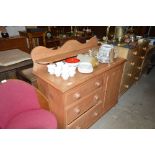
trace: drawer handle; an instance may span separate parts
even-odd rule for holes
[[[137,67],[138,70],[139,68],[139,70],[143,67]]]
[[[135,76],[135,80],[138,80],[140,78],[136,77]]]
[[[133,66],[135,65],[135,62],[133,62],[129,63]]]
[[[132,55],[137,55],[137,51],[136,51],[132,53],[134,54]]]
[[[127,75],[130,77],[132,77],[132,74],[130,73]]]
[[[98,116],[98,112],[94,112],[94,116]]]
[[[143,50],[146,51],[146,49],[148,48],[144,47]]]
[[[124,85],[125,88],[129,88],[129,85]]]
[[[98,101],[99,100],[99,96],[97,95],[95,95],[94,98],[95,101]]]
[[[95,82],[95,86],[99,87],[101,85],[100,82]]]
[[[75,93],[74,96],[75,99],[79,99],[81,97],[80,93]]]
[[[143,60],[144,60],[144,56],[139,57]]]
[[[79,114],[81,110],[79,108],[75,108],[74,110],[76,114]]]

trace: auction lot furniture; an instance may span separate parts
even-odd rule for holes
[[[13,37],[5,38],[0,38],[0,52],[3,51],[13,49],[19,49],[23,51],[28,53],[29,52],[27,44],[27,41],[25,37],[17,36]]]
[[[32,60],[29,54],[24,52],[19,49],[12,49],[10,50],[0,51],[0,81],[6,79],[16,79],[18,75],[17,74],[18,70],[25,69],[31,67],[32,67]]]
[[[33,73],[36,75],[38,86],[42,93],[47,97],[49,105],[51,111],[55,114],[58,121],[58,128],[88,128],[96,121],[106,112],[114,106],[117,102],[119,93],[120,85],[124,63],[125,59],[120,58],[116,58],[111,64],[100,64],[96,67],[92,73],[86,74],[81,73],[77,71],[76,76],[72,77],[67,80],[63,80],[61,77],[57,77],[48,73],[46,65],[53,62],[62,60],[66,58],[75,56],[80,53],[85,53],[92,48],[97,47],[97,39],[93,36],[88,42],[83,44],[78,42],[74,40],[67,41],[61,48],[54,50],[48,49],[44,47],[37,47],[32,50],[31,54],[33,62]]]
[[[131,47],[118,47],[118,55],[119,57],[127,59],[127,60],[124,67],[123,72],[122,83],[121,81],[120,95],[121,95],[127,91],[134,83],[140,79],[141,75],[147,71],[147,67],[149,66],[149,60],[150,46],[149,48],[148,43],[140,44],[136,44],[135,42],[135,45]]]

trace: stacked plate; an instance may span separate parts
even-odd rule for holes
[[[81,73],[92,73],[93,71],[93,67],[91,63],[87,62],[80,62],[78,65],[78,71]]]

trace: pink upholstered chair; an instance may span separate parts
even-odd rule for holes
[[[39,99],[43,98],[41,97],[37,97],[41,94],[39,93],[38,95],[38,90],[36,90],[36,88],[29,84],[23,81],[19,80],[12,79],[4,83],[0,83],[0,128],[3,129],[46,129],[57,128],[57,122],[55,117],[54,114],[42,108]]]

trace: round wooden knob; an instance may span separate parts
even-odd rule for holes
[[[100,82],[95,82],[95,86],[99,87],[101,85]]]
[[[132,77],[132,74],[130,73],[127,75],[130,77]]]
[[[138,52],[136,50],[134,53],[133,51],[133,55],[137,55]]]
[[[96,112],[94,112],[94,116],[98,116],[98,113]]]
[[[79,108],[75,108],[74,110],[76,114],[79,114],[80,113],[80,109]]]
[[[125,88],[129,88],[129,85],[124,85]]]
[[[81,97],[80,93],[75,93],[74,96],[74,98],[79,99]]]
[[[99,98],[99,96],[97,95],[96,96],[95,94],[94,99],[96,102]]]
[[[135,62],[133,62],[129,63],[133,66],[135,65]]]

